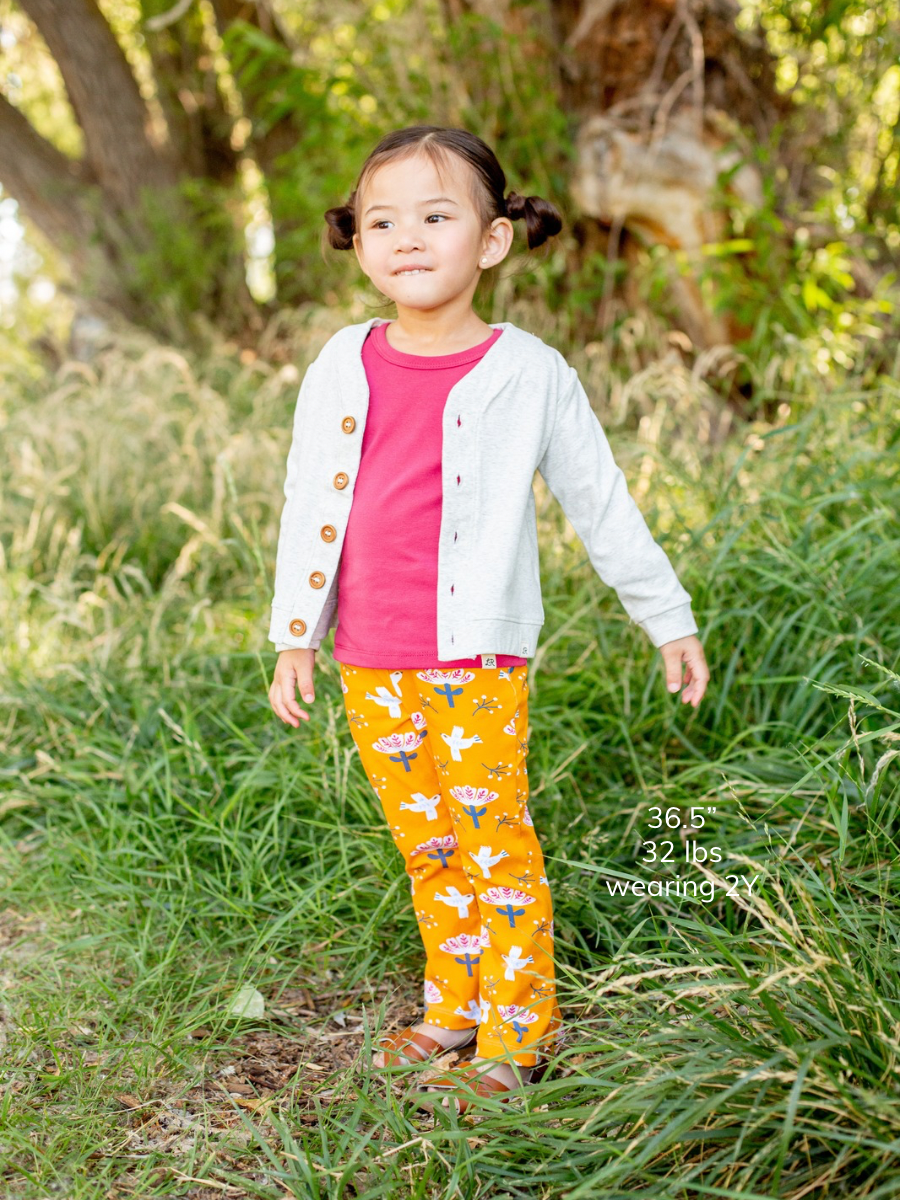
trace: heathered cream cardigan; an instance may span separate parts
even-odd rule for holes
[[[441,661],[492,653],[533,657],[543,623],[533,478],[538,470],[579,536],[600,579],[615,590],[627,614],[644,629],[654,646],[697,632],[689,598],[662,548],[655,542],[632,496],[577,374],[560,353],[533,334],[502,321],[503,334],[448,394],[442,418],[442,510],[438,558],[437,647]],[[340,555],[352,501],[368,407],[369,389],[360,351],[369,329],[385,319],[373,318],[337,331],[309,366],[300,385],[286,470],[269,635],[277,650],[318,646],[336,621]]]

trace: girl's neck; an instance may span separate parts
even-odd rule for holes
[[[400,352],[425,356],[444,356],[465,351],[478,345],[491,335],[493,328],[472,312],[470,320],[452,327],[431,325],[426,321],[398,318],[387,325],[384,332],[389,346]]]

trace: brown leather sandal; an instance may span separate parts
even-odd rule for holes
[[[409,1026],[395,1034],[381,1038],[375,1048],[376,1052],[384,1052],[384,1067],[411,1065],[410,1062],[425,1062],[431,1058],[472,1045],[477,1039],[478,1026],[472,1026],[472,1035],[466,1042],[450,1047],[445,1047],[437,1040]]]
[[[532,1067],[528,1083],[512,1088],[484,1073],[489,1070],[484,1063],[463,1065],[451,1068],[444,1074],[428,1081],[427,1088],[439,1092],[447,1092],[453,1095],[460,1116],[472,1105],[471,1092],[477,1097],[488,1097],[504,1102],[512,1095],[520,1095],[523,1089],[541,1080],[549,1069],[549,1059],[543,1057]],[[415,1094],[415,1106],[433,1113],[435,1108],[442,1105],[443,1099],[440,1095],[425,1091]]]

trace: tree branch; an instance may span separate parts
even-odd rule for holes
[[[90,233],[90,220],[78,201],[86,185],[95,182],[85,164],[70,159],[35,131],[25,116],[0,94],[0,143],[2,150],[0,161],[0,178],[4,187],[18,202],[22,210],[51,242],[76,254],[84,245]]]
[[[38,28],[59,68],[72,106],[85,138],[86,158],[101,188],[122,210],[138,203],[140,187],[163,188],[176,183],[177,173],[170,149],[154,147],[149,137],[150,117],[125,56],[95,0],[20,0],[22,9]]]

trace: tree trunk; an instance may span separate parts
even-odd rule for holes
[[[16,198],[24,213],[67,260],[75,277],[80,281],[88,281],[97,298],[131,320],[140,320],[140,310],[121,286],[116,274],[116,255],[110,243],[95,235],[98,228],[108,231],[117,226],[117,216],[107,204],[88,163],[72,161],[38,133],[18,110],[0,95],[0,144],[4,149],[1,171],[4,188]],[[118,226],[118,237],[124,237],[124,231]]]
[[[238,153],[230,141],[235,118],[227,111],[220,93],[218,76],[213,66],[204,18],[199,6],[193,4],[180,16],[178,8],[160,14],[150,10],[160,6],[152,0],[142,0],[144,36],[153,67],[157,96],[165,117],[170,139],[177,158],[193,178],[208,178],[225,185],[233,184],[238,170]]]
[[[71,257],[77,258],[83,253],[90,230],[89,217],[80,204],[84,188],[95,183],[86,165],[73,162],[37,133],[25,117],[4,96],[0,95],[0,143],[4,148],[2,172],[4,187],[13,195],[48,240],[62,249]]]
[[[279,186],[283,168],[279,160],[302,144],[306,132],[301,117],[295,112],[287,112],[271,121],[267,109],[270,102],[269,69],[238,77],[243,113],[251,122],[250,144],[254,158],[268,184],[268,204],[274,236],[274,268],[278,303],[297,305],[315,298],[297,285],[297,273],[288,251],[292,234],[298,229],[298,219],[291,189]],[[295,70],[295,56],[299,51],[267,0],[211,0],[218,33],[224,38],[239,21],[258,30],[269,40],[270,69],[287,73]]]
[[[562,54],[563,97],[567,108],[581,117],[571,190],[581,211],[613,233],[612,253],[633,254],[631,239],[684,251],[698,264],[702,245],[728,237],[726,214],[710,205],[720,174],[733,168],[726,190],[753,208],[763,203],[762,180],[749,158],[751,136],[763,139],[786,111],[789,103],[776,91],[773,64],[761,35],[739,34],[735,23],[740,10],[737,0],[647,0],[639,5],[621,0],[552,0]],[[703,297],[695,274],[673,274],[672,287],[687,333],[698,348],[734,340],[749,333],[729,313],[713,314]]]
[[[150,53],[160,73],[158,95],[171,124],[154,123],[124,53],[94,0],[20,0],[22,9],[41,34],[57,64],[85,144],[83,160],[70,160],[38,134],[20,111],[4,100],[0,103],[0,133],[4,134],[0,178],[23,211],[64,254],[79,285],[126,317],[176,341],[184,337],[195,314],[239,337],[248,325],[259,327],[261,317],[244,281],[242,232],[231,212],[234,197],[227,191],[236,175],[236,155],[230,144],[231,119],[218,99],[212,67],[202,68],[202,33],[193,15],[187,20],[184,43],[149,32]]]
[[[447,25],[473,12],[492,20],[519,39],[525,56],[546,55],[548,42],[555,50],[559,105],[577,118],[576,159],[568,184],[579,213],[573,227],[579,244],[570,266],[577,272],[585,255],[604,254],[611,260],[636,258],[641,245],[662,244],[697,257],[703,244],[727,237],[726,217],[710,203],[720,175],[733,167],[727,190],[752,207],[762,204],[762,181],[748,160],[753,138],[763,139],[791,105],[775,88],[773,63],[761,35],[738,32],[739,0],[550,0],[547,23],[544,11],[509,0],[441,0]],[[730,315],[713,313],[701,293],[697,273],[672,271],[671,292],[685,330],[697,347],[734,340],[749,332]],[[609,270],[610,289],[601,302],[594,331],[605,328],[618,308]],[[625,300],[633,276],[624,276]]]
[[[168,143],[156,146],[151,139],[150,116],[123,52],[94,0],[20,0],[21,6],[39,30],[59,68],[75,114],[84,135],[87,161],[103,192],[125,212],[139,203],[141,186],[156,189],[173,185],[178,177],[178,166]]]

